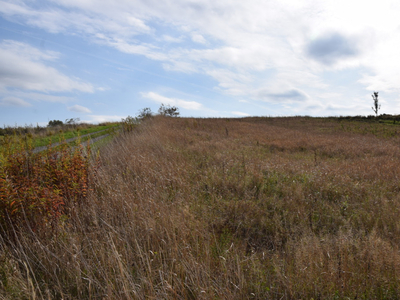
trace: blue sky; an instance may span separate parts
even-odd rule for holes
[[[319,116],[364,115],[373,114],[371,93],[378,90],[382,113],[400,114],[400,2],[383,0],[378,2],[338,0],[319,1],[285,0],[281,1],[189,0],[113,0],[0,0],[0,125],[46,125],[49,120],[76,118],[88,122],[118,121],[129,115],[135,116],[141,108],[150,107],[154,113],[162,103],[177,106],[183,116],[206,117],[279,116],[303,115]]]

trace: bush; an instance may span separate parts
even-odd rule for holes
[[[142,120],[147,118],[152,117],[153,114],[150,108],[143,108],[143,109],[139,111],[138,115],[138,119]]]
[[[121,120],[122,122],[122,128],[124,132],[129,132],[133,130],[136,125],[137,125],[139,121],[138,118],[134,118],[130,116],[129,116],[126,118]]]
[[[50,122],[49,120],[48,127],[52,127],[61,126],[64,124],[62,121],[58,120],[51,120]]]
[[[6,137],[3,145],[0,149],[0,224],[9,229],[26,225],[37,231],[43,228],[55,226],[60,216],[67,213],[67,209],[84,200],[88,189],[88,179],[89,157],[84,155],[82,146],[73,148],[65,144],[58,147],[54,147],[38,153],[33,153],[29,141],[22,142],[15,137]],[[89,148],[86,153],[90,153]]]
[[[177,107],[173,106],[172,107],[169,105],[166,106],[163,104],[162,103],[158,111],[159,114],[165,116],[175,117],[179,116],[179,109]]]

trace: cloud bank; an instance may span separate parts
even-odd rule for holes
[[[180,99],[174,98],[169,98],[158,94],[153,92],[149,92],[145,93],[141,93],[141,96],[145,98],[149,99],[160,104],[170,105],[189,110],[198,110],[202,108],[202,104],[194,101],[188,101]]]
[[[92,93],[94,90],[92,85],[72,79],[58,71],[54,68],[46,65],[46,61],[51,61],[57,59],[57,53],[51,52],[44,52],[27,44],[10,40],[4,40],[0,45],[0,88],[17,88],[25,90],[44,92],[55,92],[78,91]]]
[[[13,97],[5,97],[1,99],[0,100],[0,106],[20,107],[28,107],[32,106],[31,104],[19,98]]]
[[[327,65],[331,65],[337,61],[343,59],[350,57],[355,57],[358,55],[359,51],[355,42],[355,41],[348,38],[338,33],[331,33],[318,38],[310,42],[307,47],[307,52],[310,57],[322,63]]]
[[[87,42],[111,48],[125,54],[142,57],[158,64],[172,75],[181,74],[206,77],[212,83],[205,87],[221,95],[244,99],[254,105],[263,102],[278,103],[297,110],[312,108],[316,111],[333,103],[339,103],[339,107],[345,107],[349,99],[347,95],[354,87],[340,83],[340,72],[353,72],[358,91],[351,101],[359,101],[369,91],[378,90],[399,95],[400,62],[397,58],[400,45],[400,31],[398,23],[400,4],[387,0],[376,2],[352,2],[341,0],[311,1],[270,1],[192,0],[161,1],[145,0],[94,1],[80,0],[37,1],[33,0],[0,0],[0,14],[5,19],[56,34],[78,36]],[[15,88],[46,93],[74,91],[88,93],[96,92],[91,84],[63,74],[50,64],[59,59],[59,53],[42,51],[23,43],[4,41],[0,45],[0,88]],[[153,92],[142,92],[142,97],[158,103],[176,105],[189,110],[201,110],[203,103],[171,97],[166,97]],[[323,93],[336,94],[333,98],[322,98]],[[399,96],[393,96],[393,103]]]

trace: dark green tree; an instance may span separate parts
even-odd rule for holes
[[[70,125],[76,125],[80,122],[80,118],[69,118],[71,119],[66,119],[65,122],[65,124]]]
[[[138,115],[138,119],[142,119],[140,120],[151,117],[153,114],[150,108],[146,107],[148,108],[144,108],[140,110]]]
[[[166,106],[163,104],[162,103],[158,111],[159,114],[164,116],[175,117],[179,116],[179,109],[177,107],[173,106],[172,107],[169,105]]]
[[[377,116],[378,116],[378,112],[381,107],[381,105],[379,103],[378,96],[378,92],[373,92],[372,97],[374,102],[374,106],[372,108],[376,115]]]
[[[49,121],[49,122],[47,126],[49,127],[62,126],[64,123],[62,121],[58,120],[53,120]]]

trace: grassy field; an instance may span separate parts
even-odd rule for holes
[[[145,121],[132,132],[123,134],[100,148],[100,157],[91,161],[88,178],[88,194],[68,207],[55,224],[32,231],[22,221],[10,229],[4,220],[0,228],[0,298],[7,299],[398,299],[400,295],[400,184],[400,140],[397,125],[373,122],[361,122],[342,119],[297,117],[287,118],[201,119],[156,117]]]
[[[96,137],[95,133],[99,132],[98,135],[102,135],[108,133],[105,131],[118,127],[118,124],[109,124],[107,125],[93,126],[88,128],[76,129],[64,131],[55,132],[48,136],[35,139],[34,144],[35,147],[47,146],[50,143],[54,144],[58,142],[63,139],[69,139],[90,134],[94,137]]]
[[[36,127],[30,128],[23,128],[27,133],[23,132],[23,133],[16,131],[14,135],[21,138],[28,137],[32,140],[32,146],[33,148],[46,146],[50,144],[54,144],[64,140],[75,138],[90,134],[92,138],[109,133],[115,129],[120,125],[117,123],[109,123],[111,124],[99,125],[84,124],[73,126],[62,126],[55,128],[41,128],[35,132]],[[4,136],[0,136],[0,145],[4,140]],[[12,132],[10,129],[8,131]]]

